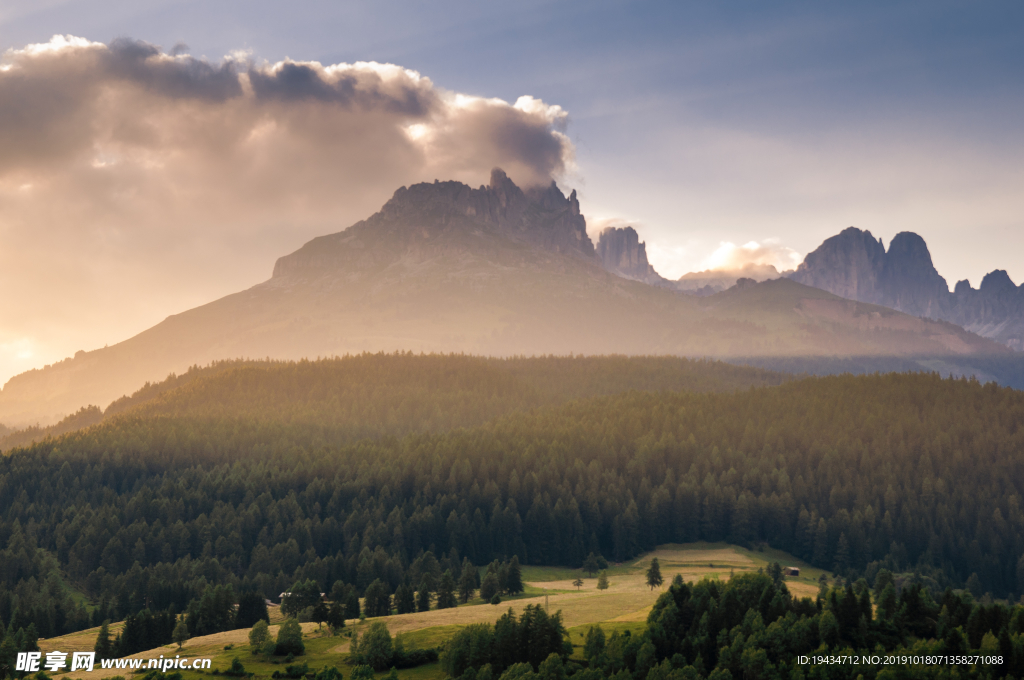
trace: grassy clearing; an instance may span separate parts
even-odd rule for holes
[[[38,646],[43,653],[56,650],[67,652],[90,651],[94,649],[100,627],[94,627],[63,636],[38,640]],[[109,629],[111,640],[115,638],[124,626],[124,622],[109,623]]]
[[[601,591],[596,588],[597,578],[585,575],[581,570],[557,567],[523,567],[523,578],[526,592],[494,606],[478,598],[458,608],[389,616],[367,621],[350,620],[343,635],[335,638],[312,622],[302,624],[307,653],[295,660],[316,669],[332,665],[339,666],[347,676],[351,668],[345,665],[350,650],[351,634],[361,634],[373,621],[384,620],[393,636],[400,636],[406,649],[440,647],[463,626],[475,623],[493,623],[510,608],[518,614],[528,605],[546,606],[550,612],[560,611],[574,646],[574,655],[580,655],[587,629],[598,624],[609,636],[613,631],[642,633],[653,604],[678,573],[688,582],[708,578],[728,580],[732,575],[759,570],[774,561],[801,569],[800,577],[785,579],[795,596],[814,596],[818,588],[817,578],[823,573],[783,552],[770,549],[750,550],[723,543],[666,544],[634,561],[608,568],[609,589]],[[224,632],[187,641],[181,651],[173,644],[140,654],[136,658],[182,655],[189,658],[212,657],[212,669],[227,670],[236,656],[257,680],[269,679],[274,671],[284,671],[284,659],[250,654],[247,629]],[[98,628],[40,642],[42,651],[88,651],[93,648]],[[398,672],[401,680],[444,680],[437,663]],[[646,585],[645,573],[652,557],[658,557],[665,584],[653,590]],[[212,680],[210,671],[182,671],[183,680]],[[278,607],[271,607],[271,635],[275,637],[283,618]],[[85,680],[98,680],[116,675],[116,671],[89,674]],[[585,584],[578,590],[571,582],[582,577]],[[113,624],[110,631],[114,636],[122,624]]]
[[[524,566],[522,570],[522,578],[524,582],[571,581],[579,577],[596,579],[596,573],[592,576],[587,574],[581,569],[574,569],[566,567]],[[610,564],[606,571],[609,576],[623,574],[630,574],[634,567],[630,564]]]

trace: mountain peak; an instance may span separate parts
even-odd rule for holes
[[[626,278],[656,284],[665,282],[648,262],[645,243],[639,240],[638,234],[632,226],[606,228],[600,233],[596,249],[598,257],[606,269]],[[575,202],[575,191],[570,197],[571,202]]]
[[[473,232],[487,232],[556,253],[594,258],[594,246],[587,234],[585,217],[581,214],[575,190],[567,199],[554,181],[548,187],[520,189],[501,168],[494,168],[489,183],[476,189],[457,181],[439,181],[419,183],[399,188],[378,213],[342,232],[314,239],[295,252],[279,259],[274,270],[274,277],[300,275],[311,269],[319,273],[333,266],[332,251],[337,244],[352,238],[364,238],[374,241],[389,239],[392,253],[403,243],[421,242],[433,235],[448,234],[447,245],[458,248],[460,239]]]
[[[880,239],[876,241],[870,231],[864,231],[852,226],[825,240],[819,248],[809,254],[790,278],[802,284],[826,290],[842,297],[876,303],[882,301],[879,281],[886,253]]]
[[[883,304],[919,316],[938,318],[949,290],[947,283],[934,267],[927,244],[921,236],[912,232],[900,232],[891,241],[885,260],[882,276],[882,286],[886,292]]]
[[[911,232],[900,232],[891,240],[887,255],[891,258],[897,258],[907,264],[923,268],[937,273],[934,268],[928,247],[924,239],[918,234]]]
[[[987,293],[992,293],[996,294],[1009,291],[1016,292],[1017,287],[1010,278],[1006,271],[997,269],[991,272],[984,277],[980,285],[979,290]]]

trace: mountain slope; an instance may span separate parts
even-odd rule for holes
[[[278,261],[270,281],[172,317],[127,341],[12,378],[0,395],[0,423],[54,422],[86,404],[103,405],[169,373],[227,358],[299,359],[371,351],[460,352],[497,356],[544,354],[663,354],[723,357],[762,355],[974,355],[1006,352],[1002,347],[954,327],[856,303],[789,281],[740,286],[718,296],[700,299],[616,276],[605,270],[596,256],[574,194],[567,198],[555,187],[522,191],[497,170],[488,186],[475,189],[453,181],[400,188],[380,212],[342,232],[317,238]]]

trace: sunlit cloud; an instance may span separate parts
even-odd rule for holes
[[[418,72],[397,65],[372,62],[326,64],[310,61],[261,62],[250,52],[236,51],[216,62],[193,57],[183,44],[166,51],[141,41],[119,39],[107,45],[72,36],[56,36],[50,41],[4,52],[0,66],[0,285],[23,294],[3,296],[0,306],[3,332],[38,339],[35,362],[51,362],[75,351],[120,341],[169,315],[267,279],[276,260],[315,236],[338,231],[375,212],[400,185],[451,178],[476,186],[487,181],[492,167],[501,166],[518,185],[548,184],[573,166],[574,148],[566,134],[567,112],[528,95],[510,102],[444,90]],[[11,375],[12,366],[0,366],[0,381]]]
[[[774,266],[779,272],[794,268],[802,261],[803,257],[793,249],[780,244],[777,239],[767,239],[760,241],[752,241],[739,245],[729,242],[722,242],[703,262],[705,269],[714,270],[738,270],[747,265]]]

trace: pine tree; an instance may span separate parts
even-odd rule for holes
[[[328,608],[327,604],[324,600],[320,600],[312,607],[311,618],[312,621],[318,623],[318,629],[322,628],[322,623],[328,619]]]
[[[457,600],[455,594],[455,583],[450,571],[446,570],[443,575],[437,591],[437,609],[453,608],[457,606]]]
[[[508,569],[506,585],[506,591],[511,595],[515,595],[523,592],[524,588],[521,569],[519,561],[518,555],[513,555],[508,565]]]
[[[594,573],[598,571],[599,568],[595,554],[591,552],[586,559],[583,564],[582,568],[588,575],[593,576]]]
[[[402,583],[396,590],[394,596],[394,603],[397,614],[411,613],[416,611],[414,593],[411,587],[406,583]]]
[[[240,595],[239,600],[238,607],[235,614],[235,628],[251,628],[257,621],[262,620],[269,622],[269,615],[265,599],[259,592],[251,591],[245,591]]]
[[[111,658],[113,654],[113,645],[110,637],[109,626],[109,621],[105,620],[102,624],[95,643],[94,650],[98,659],[102,659]],[[185,630],[187,640],[187,627]]]
[[[498,593],[498,583],[496,574],[493,571],[486,574],[480,587],[480,597],[489,601],[494,595]]]
[[[328,625],[334,634],[338,634],[345,626],[346,612],[346,605],[336,601],[331,603],[328,608],[328,614],[327,621]]]
[[[367,588],[364,595],[365,607],[365,613],[367,617],[371,617],[386,616],[391,614],[391,597],[387,585],[379,579],[375,579]]]
[[[888,582],[884,587],[877,601],[878,616],[880,620],[887,621],[892,619],[896,612],[898,604],[896,592],[892,582]]]
[[[652,591],[656,587],[660,587],[664,581],[661,574],[659,562],[657,558],[652,558],[649,568],[646,573],[646,582],[650,587]]]
[[[850,553],[849,544],[847,539],[845,533],[841,533],[838,542],[835,557],[835,564],[832,570],[838,574],[844,574],[849,564]]]
[[[600,590],[605,590],[609,588],[609,584],[606,572],[602,571],[598,576],[597,587]]]
[[[431,590],[432,586],[431,580],[426,576],[424,576],[420,583],[416,601],[417,607],[417,611],[422,612],[429,611],[432,598]]]
[[[828,547],[828,536],[827,525],[824,518],[820,518],[815,533],[812,562],[819,567],[827,567]]]
[[[586,635],[584,647],[584,655],[591,667],[596,668],[601,667],[606,645],[606,637],[601,627],[596,625],[590,627]]]
[[[179,650],[183,646],[184,642],[189,639],[189,631],[186,622],[185,617],[181,615],[173,631],[173,641],[178,644]],[[103,630],[101,629],[101,635],[103,634]],[[105,623],[103,627],[107,627]]]
[[[467,603],[473,596],[476,586],[476,580],[477,576],[476,569],[469,561],[468,558],[464,558],[462,570],[459,583],[459,593],[462,603]]]
[[[584,582],[582,578],[578,578],[573,581],[573,585],[577,587],[578,592],[584,583]]]

